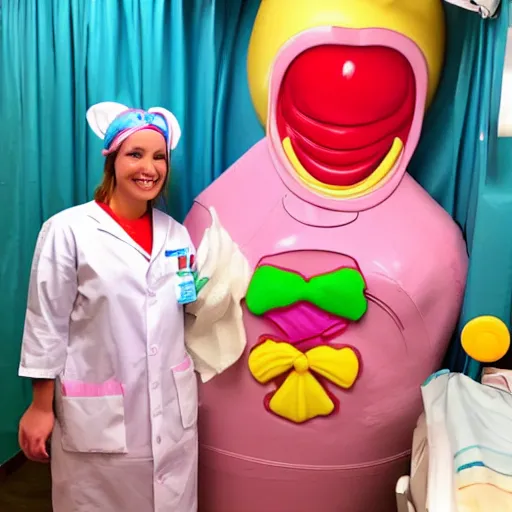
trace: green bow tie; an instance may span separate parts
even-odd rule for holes
[[[272,310],[289,306],[300,301],[308,302],[327,312],[348,320],[357,321],[364,315],[367,309],[367,301],[364,293],[365,283],[360,271],[353,269],[345,268],[313,277],[307,281],[297,273],[280,269],[269,265],[264,265],[257,268],[254,273],[246,294],[246,304],[250,312],[256,315],[261,315]]]

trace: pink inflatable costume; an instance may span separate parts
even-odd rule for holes
[[[277,46],[268,85],[267,134],[197,198],[185,222],[197,246],[212,221],[209,208],[214,208],[222,225],[248,261],[252,276],[242,306],[247,345],[238,362],[200,386],[199,435],[200,443],[200,512],[383,512],[395,510],[394,486],[400,476],[407,473],[413,429],[422,410],[420,385],[441,363],[459,316],[467,269],[466,249],[460,230],[445,211],[405,172],[418,142],[426,106],[430,100],[440,69],[435,40],[443,37],[431,29],[441,22],[442,10],[438,1],[425,0],[425,7],[404,1],[313,2],[298,15],[289,0],[262,2],[251,44],[261,31],[295,23],[294,31],[282,44],[271,38],[265,44]],[[331,6],[320,13],[312,11],[327,3]],[[278,12],[288,4],[288,18]]]

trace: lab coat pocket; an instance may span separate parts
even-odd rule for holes
[[[61,396],[57,408],[58,418],[61,425],[62,435],[62,446],[64,450],[72,452],[89,453],[127,453],[124,413],[124,398],[121,384],[109,382],[100,385],[63,381],[61,387]]]
[[[192,361],[188,353],[183,362],[172,368],[178,399],[182,425],[184,429],[190,428],[197,423],[198,407],[198,390],[197,379]]]

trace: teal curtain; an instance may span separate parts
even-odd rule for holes
[[[465,323],[476,316],[495,315],[510,325],[512,289],[512,139],[497,139],[498,117],[506,38],[510,8],[508,0],[503,0],[499,19],[483,20],[473,13],[450,5],[445,6],[449,28],[445,69],[436,99],[426,118],[422,137],[409,171],[443,207],[452,215],[462,228],[467,240],[470,262],[466,293],[460,324],[446,362],[450,369],[464,372],[474,378],[479,378],[480,365],[467,357],[461,347],[458,336]],[[510,365],[510,361],[502,361],[502,365]]]
[[[252,108],[246,82],[245,54],[259,1],[221,0],[0,0],[0,251],[0,464],[17,451],[17,423],[31,396],[30,383],[17,377],[17,373],[30,265],[37,234],[43,221],[60,210],[91,199],[102,173],[101,141],[92,134],[85,122],[85,110],[94,103],[109,100],[142,107],[163,106],[173,111],[182,125],[183,137],[173,157],[168,210],[181,220],[195,196],[263,135]]]
[[[250,101],[246,76],[246,50],[259,0],[0,0],[0,213],[0,422],[0,464],[17,451],[17,421],[30,400],[30,383],[16,377],[29,271],[35,240],[42,222],[57,211],[90,199],[102,173],[101,143],[86,127],[85,114],[88,105],[107,100],[145,107],[161,105],[175,112],[185,134],[173,158],[169,210],[181,221],[196,195],[264,135]],[[472,261],[464,318],[488,312],[509,319],[512,280],[508,267],[512,245],[506,229],[511,205],[507,173],[508,141],[495,141],[497,102],[503,54],[504,20],[483,22],[476,15],[448,6],[449,36],[447,67],[438,96],[428,116],[422,141],[410,171],[453,216],[468,234]],[[456,342],[451,356],[453,367],[466,364]]]

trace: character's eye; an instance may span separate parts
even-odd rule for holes
[[[137,151],[132,152],[128,153],[128,156],[139,159],[140,158],[142,157],[141,153]]]
[[[165,155],[163,154],[158,154],[154,156],[155,160],[165,160]]]

